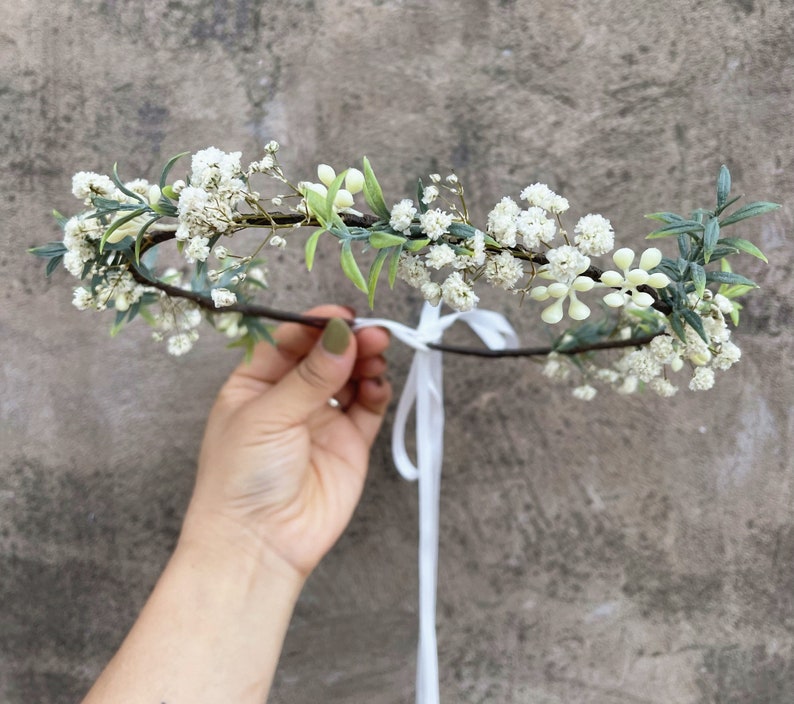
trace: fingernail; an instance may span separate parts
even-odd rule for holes
[[[351,331],[347,323],[340,318],[332,318],[325,327],[321,339],[322,347],[328,352],[332,354],[339,355],[343,354],[349,345],[351,335]]]
[[[355,309],[353,307],[344,305],[346,306],[341,306],[344,308],[350,313],[351,317],[355,318],[357,314]]]

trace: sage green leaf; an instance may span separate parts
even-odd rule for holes
[[[717,185],[717,208],[719,212],[724,208],[727,202],[731,186],[731,177],[728,168],[724,165],[722,165],[718,176]]]
[[[753,202],[741,207],[725,218],[720,223],[722,227],[735,223],[748,218],[760,215],[776,210],[780,208],[780,204],[768,202]]]
[[[424,188],[422,179],[420,178],[417,182],[417,201],[419,210],[422,214],[426,213],[428,209],[428,205],[423,202],[424,192]]]
[[[367,285],[368,285],[368,301],[370,309],[374,309],[374,300],[375,292],[379,276],[383,266],[390,253],[387,249],[381,249],[378,253],[370,268]]]
[[[674,311],[669,317],[670,324],[673,330],[681,341],[686,342],[686,335],[684,327],[678,311]]]
[[[314,231],[305,244],[305,258],[307,270],[311,271],[312,269],[319,237],[326,231],[323,227]]]
[[[176,194],[171,185],[165,185],[161,190],[161,194],[167,198],[174,200],[178,200],[178,194]]]
[[[49,278],[63,259],[63,255],[59,255],[53,257],[49,259],[45,268],[45,277]]]
[[[680,234],[677,236],[678,242],[679,252],[682,257],[688,259],[690,254],[691,249],[690,244],[690,240],[688,236],[684,234]]]
[[[724,271],[711,271],[707,273],[707,281],[729,284],[738,284],[759,288],[756,283],[745,277],[735,273]]]
[[[706,273],[703,267],[699,264],[695,262],[690,262],[690,269],[692,280],[695,286],[695,290],[699,298],[702,298],[704,294],[706,286]]]
[[[685,218],[677,214],[669,212],[659,212],[643,215],[647,219],[663,222],[668,224],[679,223],[686,220]]]
[[[647,235],[645,239],[655,239],[667,237],[680,234],[697,233],[704,229],[702,224],[694,220],[684,220],[680,222],[675,222],[654,231]]]
[[[719,221],[715,218],[710,218],[706,224],[703,237],[703,253],[704,263],[708,263],[714,250],[716,244],[719,238],[720,228]]]
[[[308,187],[303,190],[303,195],[310,213],[314,215],[323,227],[327,228],[333,211],[327,208],[326,199],[317,192]]]
[[[739,238],[720,238],[719,243],[731,247],[760,259],[766,263],[769,261],[759,248],[751,242],[745,239]]]
[[[140,251],[145,234],[150,226],[159,220],[159,216],[155,216],[147,221],[140,229],[135,240],[135,259],[136,263],[140,263]]]
[[[710,341],[706,333],[700,316],[692,310],[688,308],[681,309],[681,314],[686,321],[708,345]]]
[[[29,253],[42,258],[49,258],[57,256],[63,256],[68,251],[63,242],[50,242],[46,244],[28,249]]]
[[[67,223],[69,219],[58,211],[53,209],[52,214],[60,228],[63,229]]]
[[[139,216],[147,212],[148,208],[139,208],[113,222],[104,233],[100,241],[99,251],[102,252],[110,235],[123,225],[133,220]]]
[[[400,245],[407,242],[407,238],[389,233],[377,231],[379,232],[372,232],[369,237],[369,244],[376,249],[382,249]]]
[[[388,222],[391,216],[384,200],[381,188],[375,176],[369,161],[367,157],[363,157],[363,170],[365,178],[364,189],[365,198],[369,206],[374,214]]]
[[[169,159],[162,170],[159,182],[159,186],[162,190],[166,184],[166,181],[169,173],[177,160],[189,154],[189,152],[183,152]]]
[[[448,229],[449,233],[453,236],[466,239],[474,236],[478,230],[471,225],[461,222],[452,222]]]
[[[360,270],[353,254],[350,240],[343,240],[340,255],[340,263],[343,271],[348,278],[357,288],[365,293],[369,293],[367,283]]]
[[[389,263],[388,280],[390,288],[393,289],[395,283],[401,256],[402,247],[395,247],[391,254],[391,258]]]
[[[148,204],[141,195],[127,188],[121,180],[118,174],[117,163],[114,163],[112,170],[112,177],[117,187],[121,192],[147,206]]]

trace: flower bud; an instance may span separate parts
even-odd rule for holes
[[[334,201],[334,205],[338,208],[348,208],[354,206],[354,200],[353,196],[351,192],[345,189],[340,189],[338,192]]]
[[[317,172],[319,180],[326,186],[330,186],[334,180],[336,176],[335,170],[330,166],[326,164],[320,164],[317,168]]]
[[[591,311],[589,307],[581,301],[576,298],[572,298],[569,306],[568,313],[571,318],[575,320],[583,320],[589,317]]]
[[[629,248],[620,248],[613,253],[613,260],[616,265],[622,269],[628,269],[634,261],[634,252]]]
[[[352,194],[360,193],[363,189],[365,180],[362,172],[355,168],[349,168],[346,175],[345,182],[345,188]]]
[[[639,267],[647,271],[654,268],[661,262],[662,254],[660,250],[652,246],[644,251],[641,256]]]

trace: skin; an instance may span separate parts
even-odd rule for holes
[[[361,495],[369,462],[369,452],[391,397],[383,354],[390,342],[387,331],[371,327],[349,335],[347,347],[340,355],[325,350],[319,330],[288,323],[276,331],[277,346],[259,345],[250,364],[240,364],[222,388],[209,417],[201,451],[195,488],[175,552],[127,638],[86,697],[84,703],[161,704],[262,703],[267,697],[291,614],[305,580],[342,533]],[[307,312],[318,316],[350,318],[350,311],[337,306],[322,306]],[[332,396],[342,403],[338,409],[327,405]]]

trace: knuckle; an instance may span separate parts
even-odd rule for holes
[[[327,377],[315,356],[308,356],[297,368],[297,373],[308,386],[318,389],[323,389],[327,387]]]

